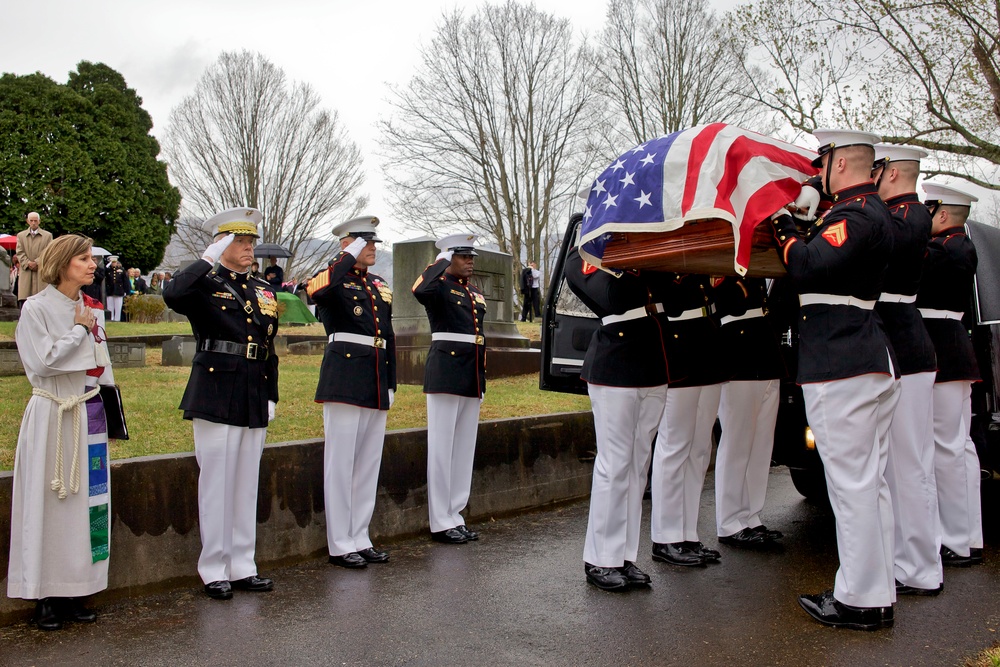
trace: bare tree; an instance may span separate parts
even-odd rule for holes
[[[738,34],[750,51],[768,63],[771,77],[755,79],[747,94],[782,116],[793,127],[806,132],[824,124],[842,124],[879,133],[889,142],[916,145],[934,151],[939,163],[924,173],[960,177],[986,188],[1000,189],[1000,70],[998,52],[1000,29],[1000,5],[993,0],[758,0],[740,11]]]
[[[740,51],[732,48],[724,25],[710,9],[707,0],[612,0],[608,5],[606,26],[600,37],[600,47],[596,52],[594,67],[598,75],[590,79],[603,98],[611,121],[604,139],[614,154],[655,137],[708,122],[728,122],[752,129],[761,129],[762,116],[758,107],[736,92],[746,87],[754,68],[744,61]]]
[[[394,197],[392,204],[395,212],[429,234],[470,227],[495,240],[501,250],[512,254],[518,267],[528,258],[540,258],[546,265],[553,222],[564,223],[583,172],[594,169],[594,153],[586,142],[590,131],[592,95],[585,83],[585,47],[574,45],[570,23],[515,1],[498,5],[486,5],[469,17],[459,11],[444,15],[431,44],[422,48],[418,72],[406,86],[392,90],[392,117],[381,122],[382,150],[386,158],[386,178]]]
[[[336,112],[321,108],[319,95],[306,83],[286,81],[285,72],[256,53],[223,53],[202,77],[193,93],[172,110],[164,141],[171,174],[180,189],[188,218],[204,219],[226,208],[251,205],[264,213],[262,241],[282,244],[292,253],[285,275],[294,276],[298,268],[314,266],[319,259],[329,258],[334,242],[328,230],[331,224],[357,214],[368,200],[358,194],[364,179],[360,151],[343,130]],[[195,230],[180,233],[182,243],[200,245],[205,238]],[[189,249],[199,253],[203,246]]]

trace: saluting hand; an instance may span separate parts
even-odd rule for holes
[[[203,259],[212,264],[218,262],[227,247],[232,243],[235,238],[234,234],[228,233],[227,234],[207,247],[203,254]]]

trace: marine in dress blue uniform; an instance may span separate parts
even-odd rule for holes
[[[254,208],[238,208],[225,211],[207,220],[203,226],[215,239],[200,259],[178,271],[164,289],[162,298],[169,307],[189,318],[197,345],[191,375],[180,405],[185,419],[192,420],[196,455],[199,466],[199,519],[202,547],[198,568],[208,596],[218,599],[230,599],[233,590],[271,591],[273,581],[259,577],[254,560],[259,466],[269,420],[273,418],[278,396],[278,360],[272,344],[278,325],[277,299],[270,285],[247,274],[253,259],[253,246],[262,214]]]
[[[667,389],[667,355],[664,345],[663,324],[654,316],[664,310],[664,303],[673,287],[673,274],[644,271],[606,271],[584,262],[575,246],[568,254],[564,273],[569,287],[601,320],[601,325],[590,341],[581,371],[581,378],[586,381],[594,415],[597,455],[594,466],[588,524],[583,556],[585,575],[589,583],[605,590],[621,591],[631,587],[648,585],[651,578],[636,566],[642,505],[650,457],[650,447],[664,408]]]
[[[825,470],[829,494],[836,521],[840,562],[833,591],[799,597],[799,604],[818,621],[827,625],[868,630],[892,626],[895,595],[893,564],[893,515],[885,471],[887,460],[887,434],[899,391],[891,345],[874,310],[893,248],[892,218],[870,177],[877,135],[839,130],[815,130],[821,152],[814,165],[822,169],[824,190],[834,198],[834,204],[803,236],[785,210],[773,215],[779,254],[800,297],[799,324],[798,382],[802,385],[807,414]]]
[[[890,210],[893,234],[893,252],[876,308],[895,352],[900,376],[900,394],[890,427],[886,477],[889,485],[894,514],[894,565],[897,594],[934,595],[942,590],[942,568],[940,554],[940,529],[934,468],[932,397],[936,365],[934,348],[915,303],[926,247],[931,234],[931,216],[916,194],[916,185],[920,170],[920,160],[928,154],[921,149],[906,146],[877,144],[874,168],[879,194]]]
[[[978,261],[974,245],[965,232],[964,224],[977,198],[953,187],[932,183],[923,183],[927,201],[933,212],[932,238],[928,244],[916,303],[936,352],[938,366],[933,391],[934,462],[942,537],[942,556],[945,566],[965,566],[981,561],[983,542],[980,495],[980,466],[975,447],[970,435],[971,417],[971,384],[981,379],[968,330],[961,320],[971,301],[974,276]]]
[[[721,544],[754,548],[768,547],[781,536],[781,532],[767,529],[759,516],[765,503],[771,453],[778,408],[779,380],[788,375],[781,353],[779,336],[772,324],[767,302],[767,287],[765,279],[728,276],[714,288],[716,315],[720,320],[719,343],[730,377],[722,386],[719,412],[722,434],[716,457],[715,482],[717,533]]]
[[[652,501],[651,520],[652,556],[656,560],[677,565],[698,566],[719,560],[720,552],[705,547],[699,539],[697,528],[702,488],[711,456],[712,432],[718,411],[722,384],[727,377],[718,350],[718,323],[713,319],[714,308],[712,280],[709,276],[692,274],[675,274],[669,297],[664,303],[665,312],[657,316],[663,325],[669,375],[665,409],[659,425],[652,457]]]
[[[470,282],[476,254],[473,245],[477,237],[470,234],[456,234],[439,239],[436,244],[441,252],[416,280],[412,288],[413,295],[426,309],[432,333],[432,341],[425,365],[424,391],[427,398],[428,420],[428,501],[430,530],[435,541],[451,544],[458,544],[478,539],[478,533],[469,529],[460,513],[467,505],[470,493],[480,407],[486,388],[486,342],[484,332],[486,302],[483,293]]]
[[[324,489],[329,557],[330,563],[350,568],[364,568],[369,563],[388,562],[388,553],[374,548],[369,535],[369,526],[374,510],[388,409],[393,404],[396,385],[395,339],[392,327],[392,292],[385,278],[368,271],[375,261],[375,244],[381,241],[376,234],[378,218],[368,214],[334,226],[333,233],[341,239],[341,252],[307,284],[307,293],[314,302],[328,337],[317,388],[316,401],[323,403],[325,440],[324,471]]]

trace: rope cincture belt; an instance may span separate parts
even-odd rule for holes
[[[601,319],[602,325],[609,325],[615,323],[639,319],[650,315],[654,313],[664,313],[664,308],[662,303],[657,303],[652,305],[642,306],[628,310],[623,313],[610,315]]]
[[[383,338],[343,332],[328,335],[328,343],[339,342],[347,342],[375,348],[386,349],[386,340]]]
[[[865,310],[873,310],[875,305],[876,301],[872,300],[865,300],[852,296],[832,294],[808,293],[799,295],[799,300],[800,306],[815,305],[838,305],[853,306]]]
[[[757,308],[746,311],[743,315],[729,315],[721,317],[721,324],[725,325],[732,322],[750,319],[761,318],[765,316],[762,308]]]
[[[485,339],[483,335],[464,334],[448,332],[434,332],[432,335],[432,341],[440,341],[457,342],[481,345],[485,345]]]
[[[888,293],[883,292],[878,299],[879,302],[913,304],[916,300],[916,295],[907,295]]]
[[[59,499],[65,499],[67,495],[65,480],[62,439],[63,435],[62,423],[64,412],[73,409],[73,455],[71,467],[70,491],[74,494],[78,493],[80,485],[79,462],[80,436],[80,406],[99,393],[100,387],[95,387],[84,394],[61,398],[43,389],[35,387],[31,390],[33,395],[48,399],[58,404],[56,450],[53,478],[50,486],[52,490],[57,492]]]
[[[961,321],[964,313],[954,311],[924,308],[919,308],[918,310],[923,318],[928,319],[948,319]]]
[[[265,346],[261,346],[256,343],[243,344],[230,341],[218,340],[203,340],[199,347],[199,351],[206,351],[232,355],[246,358],[250,360],[266,360],[269,355],[269,349]]]

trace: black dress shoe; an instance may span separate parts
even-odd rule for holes
[[[79,598],[66,598],[63,602],[63,607],[61,613],[63,620],[84,623],[94,623],[97,617],[95,612],[84,607],[82,600]]]
[[[651,585],[651,580],[650,576],[637,567],[635,563],[631,561],[625,561],[625,564],[617,569],[625,578],[629,586],[638,587]]]
[[[676,543],[653,543],[652,550],[652,559],[659,561],[682,566],[701,566],[705,565],[705,559],[698,553],[689,548],[685,542],[680,542]]]
[[[377,550],[370,546],[369,548],[363,549],[357,552],[367,563],[385,563],[389,561],[389,554],[383,551]]]
[[[760,525],[751,529],[754,531],[763,534],[769,540],[780,540],[783,536],[783,532],[776,530],[768,530],[764,525]]]
[[[254,592],[268,592],[274,590],[273,581],[268,578],[262,578],[256,575],[248,577],[231,582],[231,587],[235,590]]]
[[[800,606],[811,616],[822,624],[834,627],[841,627],[858,630],[873,630],[892,627],[894,620],[893,607],[855,607],[841,603],[834,598],[832,590],[816,595],[800,595],[798,599]]]
[[[707,563],[718,563],[721,558],[721,554],[719,551],[705,547],[704,543],[700,542],[685,542],[684,545],[691,550],[702,557],[703,560]]]
[[[329,557],[328,562],[332,564],[351,569],[366,568],[368,561],[358,553],[354,552]]]
[[[468,541],[475,541],[479,539],[479,533],[471,530],[464,525],[456,526],[456,529],[465,536]]]
[[[961,556],[948,547],[942,545],[940,553],[942,558],[942,562],[944,566],[955,567],[968,567],[973,564],[973,560],[971,557]]]
[[[760,532],[750,528],[745,528],[732,535],[718,537],[719,543],[729,546],[747,548],[761,548],[765,546],[769,540],[764,532]]]
[[[209,583],[204,586],[205,593],[211,598],[221,600],[227,600],[232,598],[232,587],[229,581],[215,581]]]
[[[449,544],[463,544],[468,542],[468,538],[460,531],[456,528],[451,528],[446,530],[431,533],[432,540],[442,543]]]
[[[984,561],[983,552],[983,548],[970,548],[970,559],[974,565],[977,564],[982,564]]]
[[[34,615],[30,621],[41,630],[48,631],[53,631],[62,629],[63,625],[59,612],[56,598],[42,598],[37,601]]]
[[[910,586],[902,583],[897,580],[895,583],[895,590],[898,595],[931,596],[938,596],[943,590],[943,583],[938,586],[939,587],[929,589]]]
[[[588,583],[607,591],[623,591],[627,589],[628,585],[628,581],[623,573],[615,568],[600,567],[585,563],[585,572]]]

